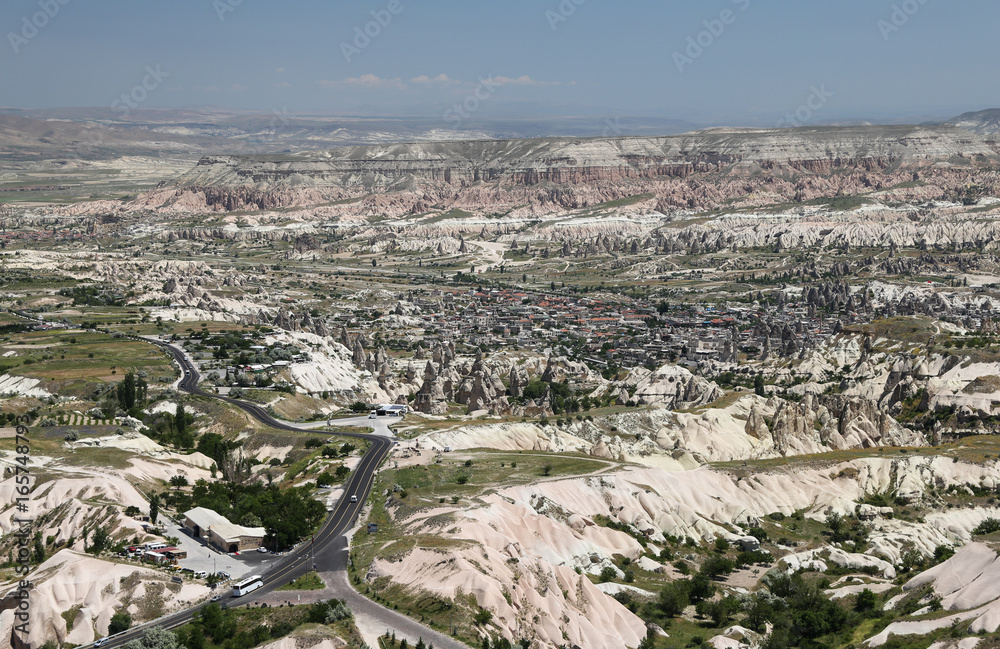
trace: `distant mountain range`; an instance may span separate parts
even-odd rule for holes
[[[682,133],[696,129],[698,125],[683,121],[658,118],[622,118],[570,117],[546,119],[471,120],[457,130],[440,118],[396,118],[342,117],[179,110],[138,110],[127,120],[120,119],[107,109],[55,109],[30,111],[0,108],[0,158],[33,160],[56,157],[111,158],[127,155],[275,154],[335,148],[343,146],[432,141],[535,138],[555,136],[582,137],[646,136]]]
[[[184,109],[136,111],[125,120],[105,108],[72,108],[37,110],[0,108],[0,160],[25,161],[65,158],[112,159],[127,155],[195,158],[204,155],[249,154],[284,154],[360,145],[382,145],[392,143],[473,140],[510,140],[555,137],[581,138],[638,136],[645,137],[677,135],[703,129],[708,125],[663,118],[578,117],[469,121],[457,130],[441,118],[425,117],[409,118],[276,114]],[[994,135],[1000,131],[1000,108],[968,113],[934,126],[953,126],[981,135]],[[837,124],[814,128],[850,128],[861,124]]]
[[[1000,109],[989,109],[980,111],[966,113],[944,123],[971,131],[980,135],[995,135],[1000,132]]]

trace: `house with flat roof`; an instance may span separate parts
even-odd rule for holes
[[[210,544],[224,552],[235,552],[255,549],[261,546],[266,529],[262,527],[247,527],[235,524],[213,510],[201,507],[197,507],[183,514],[184,520],[183,526],[195,537],[204,539]]]

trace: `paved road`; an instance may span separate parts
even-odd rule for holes
[[[328,600],[332,598],[344,599],[356,618],[356,624],[371,647],[376,648],[377,636],[388,630],[395,631],[397,638],[406,638],[412,647],[422,638],[427,645],[433,643],[435,649],[468,649],[468,646],[444,634],[432,630],[420,623],[381,605],[359,594],[349,583],[347,568],[349,549],[346,537],[341,536],[321,557],[317,556],[317,569],[328,588],[321,591],[275,591],[254,600],[272,605],[308,603]]]
[[[224,597],[223,602],[231,606],[246,605],[265,597],[278,587],[313,570],[338,573],[342,576],[331,597],[345,598],[359,615],[385,629],[396,629],[397,633],[433,641],[436,647],[447,649],[468,649],[465,645],[431,630],[416,622],[378,605],[357,594],[350,586],[346,577],[348,551],[344,533],[352,527],[373,485],[375,472],[395,444],[385,418],[370,419],[364,416],[334,420],[335,425],[373,425],[377,434],[336,433],[340,435],[368,440],[372,443],[352,473],[344,489],[344,494],[320,529],[310,541],[302,544],[273,565],[263,577],[264,587],[243,598]],[[281,421],[271,417],[261,406],[203,391],[198,386],[199,375],[193,362],[180,348],[154,338],[145,337],[144,340],[160,347],[169,353],[183,370],[178,388],[192,394],[219,399],[242,409],[264,424],[282,430],[301,431],[309,426]],[[105,647],[114,648],[141,636],[146,627],[155,626],[171,629],[187,624],[208,602],[196,606],[114,636]],[[357,495],[356,502],[352,502],[348,495]],[[313,426],[327,424],[317,421]]]

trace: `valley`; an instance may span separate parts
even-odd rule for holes
[[[410,618],[409,646],[436,635],[471,646],[648,647],[990,647],[998,630],[991,574],[1000,522],[1000,291],[998,149],[990,133],[967,130],[953,125],[714,129],[679,135],[363,143],[340,148],[248,153],[183,153],[154,163],[118,155],[49,176],[52,161],[6,172],[0,225],[0,425],[27,420],[31,447],[33,645],[80,646],[110,635],[114,647],[141,636],[139,626],[204,604],[200,615],[173,629],[184,647],[400,646],[385,630],[389,612]],[[347,511],[358,514],[341,556],[331,548],[316,573],[295,574],[304,590],[268,592],[273,609],[230,598],[209,602],[233,585],[214,571],[203,578],[140,560],[130,547],[158,541],[184,545],[269,581],[284,552],[301,557],[323,521]],[[186,511],[211,508],[241,529],[261,529],[264,552],[222,553],[183,527]],[[14,499],[0,509],[0,579],[16,593]],[[5,494],[15,495],[18,443],[2,439]],[[0,604],[0,634],[13,640],[15,597]],[[342,592],[373,607],[345,614]],[[391,445],[376,471],[369,452]],[[370,467],[371,490],[355,487]]]

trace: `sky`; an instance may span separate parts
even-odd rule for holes
[[[881,121],[929,119],[1000,106],[996,73],[1000,44],[994,33],[1000,18],[1000,3],[990,0],[527,0],[512,2],[464,0],[6,0],[0,6],[0,106],[23,108],[108,107],[120,113],[139,108],[224,108],[272,113],[436,117],[453,126],[473,116],[488,118],[571,116],[658,117],[707,124],[801,124],[854,119]]]

